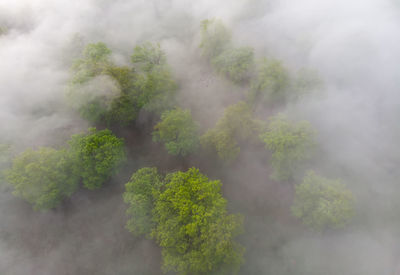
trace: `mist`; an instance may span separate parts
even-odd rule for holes
[[[400,115],[400,2],[395,0],[326,0],[239,0],[235,1],[131,0],[52,1],[48,0],[0,0],[0,26],[7,30],[0,38],[0,143],[11,143],[18,153],[26,149],[44,146],[61,146],[72,135],[88,129],[89,124],[71,108],[66,97],[72,64],[87,43],[104,42],[112,51],[112,61],[119,65],[128,65],[134,46],[147,41],[161,44],[179,86],[178,103],[190,109],[203,131],[213,126],[227,106],[242,100],[246,87],[235,85],[214,72],[199,51],[201,21],[208,18],[220,18],[231,31],[234,45],[254,47],[256,58],[266,57],[280,59],[292,73],[302,68],[310,68],[318,73],[323,85],[320,90],[288,105],[283,111],[290,117],[308,120],[317,131],[318,153],[312,168],[332,178],[341,178],[356,198],[356,215],[349,226],[341,230],[316,233],[308,230],[290,215],[293,193],[290,186],[270,180],[268,161],[260,151],[246,150],[232,166],[199,165],[209,176],[223,181],[223,193],[229,201],[229,208],[244,215],[244,233],[238,240],[246,248],[245,261],[238,274],[311,275],[347,274],[354,275],[400,274],[399,203],[400,126],[397,119]],[[8,188],[2,188],[0,195],[0,274],[161,274],[161,250],[154,242],[132,236],[125,228],[125,206],[121,197],[126,182],[134,171],[147,165],[156,165],[165,170],[172,169],[176,160],[167,155],[160,146],[145,142],[142,146],[129,148],[133,153],[128,165],[102,189],[92,192],[80,190],[60,207],[48,212],[34,212],[26,202],[13,196]],[[90,84],[97,91],[112,85],[105,78]],[[199,159],[192,159],[183,166],[198,165]],[[266,113],[261,111],[259,119],[267,120]],[[144,138],[148,133],[143,131],[136,139]],[[133,146],[137,141],[126,141]]]

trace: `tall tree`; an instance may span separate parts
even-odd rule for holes
[[[240,48],[232,49],[228,49],[224,51],[219,55],[212,59],[212,63],[216,70],[222,74],[223,74],[229,79],[236,83],[242,83],[247,81],[250,79],[254,64],[254,56],[253,49],[249,47],[242,47]]]
[[[272,166],[274,170],[271,177],[276,180],[290,180],[301,166],[302,162],[310,158],[311,158],[315,142],[314,143],[315,132],[308,121],[304,121],[296,122],[290,121],[285,115],[279,114],[270,119],[266,132],[260,135],[260,138],[264,141],[266,149],[270,150],[272,153]]]
[[[244,102],[240,102],[225,109],[223,117],[219,120],[214,128],[207,131],[201,138],[201,142],[204,147],[210,147],[215,149],[221,159],[228,161],[235,160],[240,151],[240,144],[244,142],[256,142],[258,136],[262,127],[262,123],[254,118],[250,107]]]
[[[199,140],[198,125],[192,118],[190,110],[183,110],[179,108],[167,111],[162,114],[160,122],[154,127],[153,140],[157,142],[163,142],[168,153],[175,155],[180,155],[185,156],[197,150],[199,145]]]
[[[205,56],[211,59],[221,54],[225,50],[230,47],[231,41],[231,33],[221,21],[217,19],[209,19],[201,21],[201,42],[200,46]]]
[[[77,161],[78,166],[80,170],[79,174],[80,174],[84,186],[89,189],[95,189],[101,187],[105,181],[109,179],[112,175],[116,173],[121,164],[125,161],[125,154],[124,143],[122,139],[118,138],[108,129],[99,131],[94,128],[90,128],[87,134],[79,134],[72,136],[69,142],[71,149],[71,151]]]
[[[185,172],[176,172],[166,176],[164,189],[157,198],[153,212],[153,218],[156,223],[156,227],[152,234],[162,248],[163,262],[163,271],[174,271],[181,275],[192,274],[231,274],[237,271],[242,261],[243,248],[233,240],[241,232],[242,218],[237,215],[228,215],[226,208],[226,201],[221,194],[221,182],[216,180],[211,181],[197,169],[192,168]]]
[[[126,190],[123,195],[124,202],[130,205],[127,211],[127,215],[130,217],[126,226],[128,230],[137,236],[144,235],[148,237],[155,227],[155,223],[152,217],[152,213],[154,206],[156,195],[159,191],[163,183],[161,175],[160,176],[156,168],[142,168],[133,174],[129,182],[125,186]]]
[[[77,189],[79,181],[79,177],[73,159],[69,153],[65,150],[57,150],[50,148],[41,148],[36,151],[30,149],[24,152],[13,160],[12,167],[6,173],[6,179],[14,188],[13,194],[24,199],[33,205],[35,210],[44,210],[56,207],[63,199],[71,195]]]
[[[319,176],[312,171],[309,171],[301,184],[295,186],[295,199],[291,209],[294,216],[302,220],[303,223],[315,230],[320,231],[329,228],[341,228],[348,224],[354,214],[354,199],[351,191],[347,189],[345,185],[341,184],[339,180],[335,180],[329,179]]]

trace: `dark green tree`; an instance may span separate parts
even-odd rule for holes
[[[236,83],[242,83],[250,79],[251,73],[253,69],[254,63],[254,56],[253,49],[249,47],[242,47],[240,48],[232,49],[228,49],[224,51],[219,55],[212,59],[212,63],[218,72],[224,75],[229,79]]]
[[[233,240],[241,231],[242,223],[241,216],[228,214],[226,208],[226,201],[221,194],[221,183],[217,180],[211,181],[197,169],[192,168],[185,172],[177,172],[167,175],[163,189],[156,200],[153,215],[156,227],[152,234],[162,248],[163,266],[163,271],[174,271],[181,275],[192,274],[234,274],[238,269],[242,261],[243,248]]]
[[[298,170],[303,162],[311,158],[315,144],[315,132],[309,122],[305,121],[295,122],[291,121],[285,116],[279,113],[277,116],[271,117],[266,132],[260,135],[260,138],[264,141],[266,149],[270,150],[272,153],[272,167],[275,168],[271,177],[276,180],[290,180]]]
[[[41,148],[36,151],[30,149],[24,152],[13,160],[12,167],[6,173],[6,180],[13,186],[14,190],[13,194],[22,198],[33,205],[35,210],[44,210],[56,207],[63,199],[70,196],[78,187],[79,179],[74,161],[70,154],[65,150],[57,150],[50,148]]]
[[[130,217],[126,226],[128,230],[137,236],[143,235],[150,236],[150,234],[155,227],[155,223],[152,217],[152,213],[154,206],[155,200],[162,184],[162,178],[159,174],[156,168],[142,168],[133,174],[129,182],[125,186],[126,190],[123,195],[124,202],[128,204],[127,215]]]
[[[231,161],[237,158],[240,151],[240,143],[246,142],[255,143],[262,128],[262,123],[254,118],[252,111],[248,105],[244,102],[240,102],[225,109],[223,117],[219,120],[214,128],[207,131],[201,138],[201,144],[205,147],[214,148],[218,154],[220,158],[226,161]]]
[[[295,199],[291,209],[294,216],[302,220],[304,224],[317,231],[321,231],[330,228],[341,228],[348,224],[354,214],[354,199],[351,191],[347,189],[345,185],[341,184],[339,180],[335,180],[329,179],[316,175],[313,171],[309,171],[301,184],[295,186]]]
[[[121,164],[125,161],[126,156],[125,155],[124,143],[122,139],[117,138],[109,129],[98,131],[94,128],[90,128],[87,134],[79,134],[72,136],[69,142],[71,150],[79,168],[79,174],[81,177],[84,186],[89,189],[95,189],[101,187],[105,181],[109,179],[112,175],[116,173]]]
[[[160,122],[154,127],[153,138],[154,142],[161,142],[165,144],[165,147],[168,152],[173,155],[180,155],[185,156],[197,150],[199,145],[199,134],[198,125],[192,118],[190,110],[184,110],[177,108],[172,110],[166,111],[162,114]]]

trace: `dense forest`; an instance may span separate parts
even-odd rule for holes
[[[397,118],[399,110],[397,91],[400,83],[400,40],[398,36],[400,5],[394,1],[372,1],[348,4],[340,0],[323,3],[307,0],[291,3],[285,0],[251,0],[187,3],[183,1],[71,1],[0,1],[0,164],[0,274],[164,274],[195,275],[210,274],[337,275],[400,274],[399,209],[398,165],[400,161],[397,143],[400,133]]]

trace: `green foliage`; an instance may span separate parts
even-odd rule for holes
[[[241,232],[242,220],[241,216],[227,214],[226,201],[221,195],[221,183],[217,181],[211,181],[197,169],[193,168],[185,172],[178,172],[167,175],[165,182],[164,191],[160,193],[153,211],[153,218],[157,225],[152,234],[156,239],[162,248],[163,262],[163,271],[174,271],[184,275],[189,274],[231,274],[236,272],[242,261],[243,248],[233,240]]]
[[[220,20],[214,19],[209,19],[201,21],[201,42],[200,46],[205,56],[211,59],[219,55],[230,46],[231,40],[231,33],[224,25]]]
[[[64,150],[57,150],[50,148],[40,148],[38,151],[28,150],[15,158],[11,167],[6,173],[6,179],[15,189],[13,194],[24,199],[34,205],[34,209],[39,210],[44,210],[56,207],[64,198],[70,196],[76,190],[79,180],[71,155]]]
[[[149,43],[148,43],[135,47],[131,60],[135,67],[139,72],[136,84],[137,86],[139,96],[137,104],[146,110],[154,113],[161,114],[162,112],[171,108],[175,105],[175,96],[177,88],[177,85],[172,76],[171,69],[167,66],[164,52],[161,50],[159,45],[155,46]]]
[[[142,71],[148,72],[152,71],[156,66],[162,66],[166,64],[166,57],[159,44],[154,45],[148,42],[134,48],[134,52],[131,58],[132,63],[137,65]]]
[[[109,111],[104,114],[104,118],[108,125],[115,124],[127,125],[136,119],[141,108],[138,97],[139,98],[136,81],[138,79],[134,70],[128,67],[124,66],[120,67],[116,66],[110,66],[107,71],[107,75],[109,75],[116,83],[118,87],[120,92],[118,96],[113,99],[110,105]]]
[[[177,85],[173,78],[170,70],[166,63],[165,53],[161,49],[159,45],[148,43],[135,47],[134,52],[131,58],[134,68],[113,65],[109,58],[111,52],[103,42],[93,44],[88,44],[84,50],[81,59],[76,60],[72,67],[73,75],[68,95],[70,102],[82,117],[93,123],[104,123],[109,126],[114,124],[127,125],[135,120],[142,109],[159,114],[175,105],[175,96]]]
[[[277,60],[273,60],[263,59],[261,64],[256,78],[252,84],[250,97],[252,104],[263,103],[284,103],[287,98],[287,93],[290,86],[290,78],[287,69],[283,66],[281,62]]]
[[[284,115],[280,114],[271,118],[266,132],[260,135],[260,137],[264,142],[267,149],[272,151],[272,167],[275,169],[271,177],[276,180],[287,180],[291,179],[300,166],[301,163],[311,157],[314,146],[314,140],[315,132],[308,121],[301,121],[297,123],[289,121]]]
[[[231,49],[225,50],[219,55],[212,59],[212,63],[216,70],[224,75],[231,80],[236,83],[242,83],[250,78],[250,73],[253,68],[254,62],[254,56],[253,49],[249,47],[240,47],[242,48]]]
[[[257,136],[258,136],[262,126],[261,122],[254,119],[250,107],[244,102],[240,102],[225,109],[223,117],[219,120],[214,128],[207,131],[201,138],[201,144],[205,147],[215,148],[220,158],[226,161],[231,161],[237,158],[240,151],[240,147],[239,144],[243,142],[255,142]]]
[[[5,173],[6,169],[10,168],[10,167],[12,163],[12,146],[8,144],[0,144],[0,189],[6,180],[5,179]]]
[[[295,199],[291,209],[294,216],[301,219],[304,224],[317,231],[321,231],[328,228],[342,228],[350,221],[354,214],[354,199],[351,191],[347,189],[345,185],[341,184],[339,180],[333,180],[324,178],[317,175],[312,171],[309,171],[304,178],[303,182],[295,187]]]
[[[161,121],[154,127],[153,138],[154,142],[163,142],[167,151],[172,155],[180,155],[184,156],[197,150],[199,145],[198,124],[193,121],[190,110],[183,110],[179,108],[178,108],[164,112],[161,117]]]
[[[70,142],[71,151],[75,158],[80,169],[80,174],[84,186],[89,189],[95,189],[101,187],[105,181],[111,177],[114,174],[125,159],[125,153],[123,140],[113,135],[109,129],[98,131],[94,128],[90,128],[88,134],[80,134],[72,136]]]
[[[154,199],[155,195],[159,190],[162,184],[162,178],[158,173],[156,168],[142,168],[132,175],[131,179],[125,186],[126,190],[123,195],[124,202],[130,205],[126,213],[130,216],[126,226],[128,230],[137,236],[142,235],[149,235],[155,227],[155,224],[152,218],[152,211],[154,207]]]
[[[107,69],[110,64],[111,64],[109,58],[111,54],[111,50],[102,42],[92,43],[87,45],[82,54],[82,58],[77,60],[74,64],[72,68],[74,74],[73,79],[73,84],[81,84],[93,77],[104,73]]]

